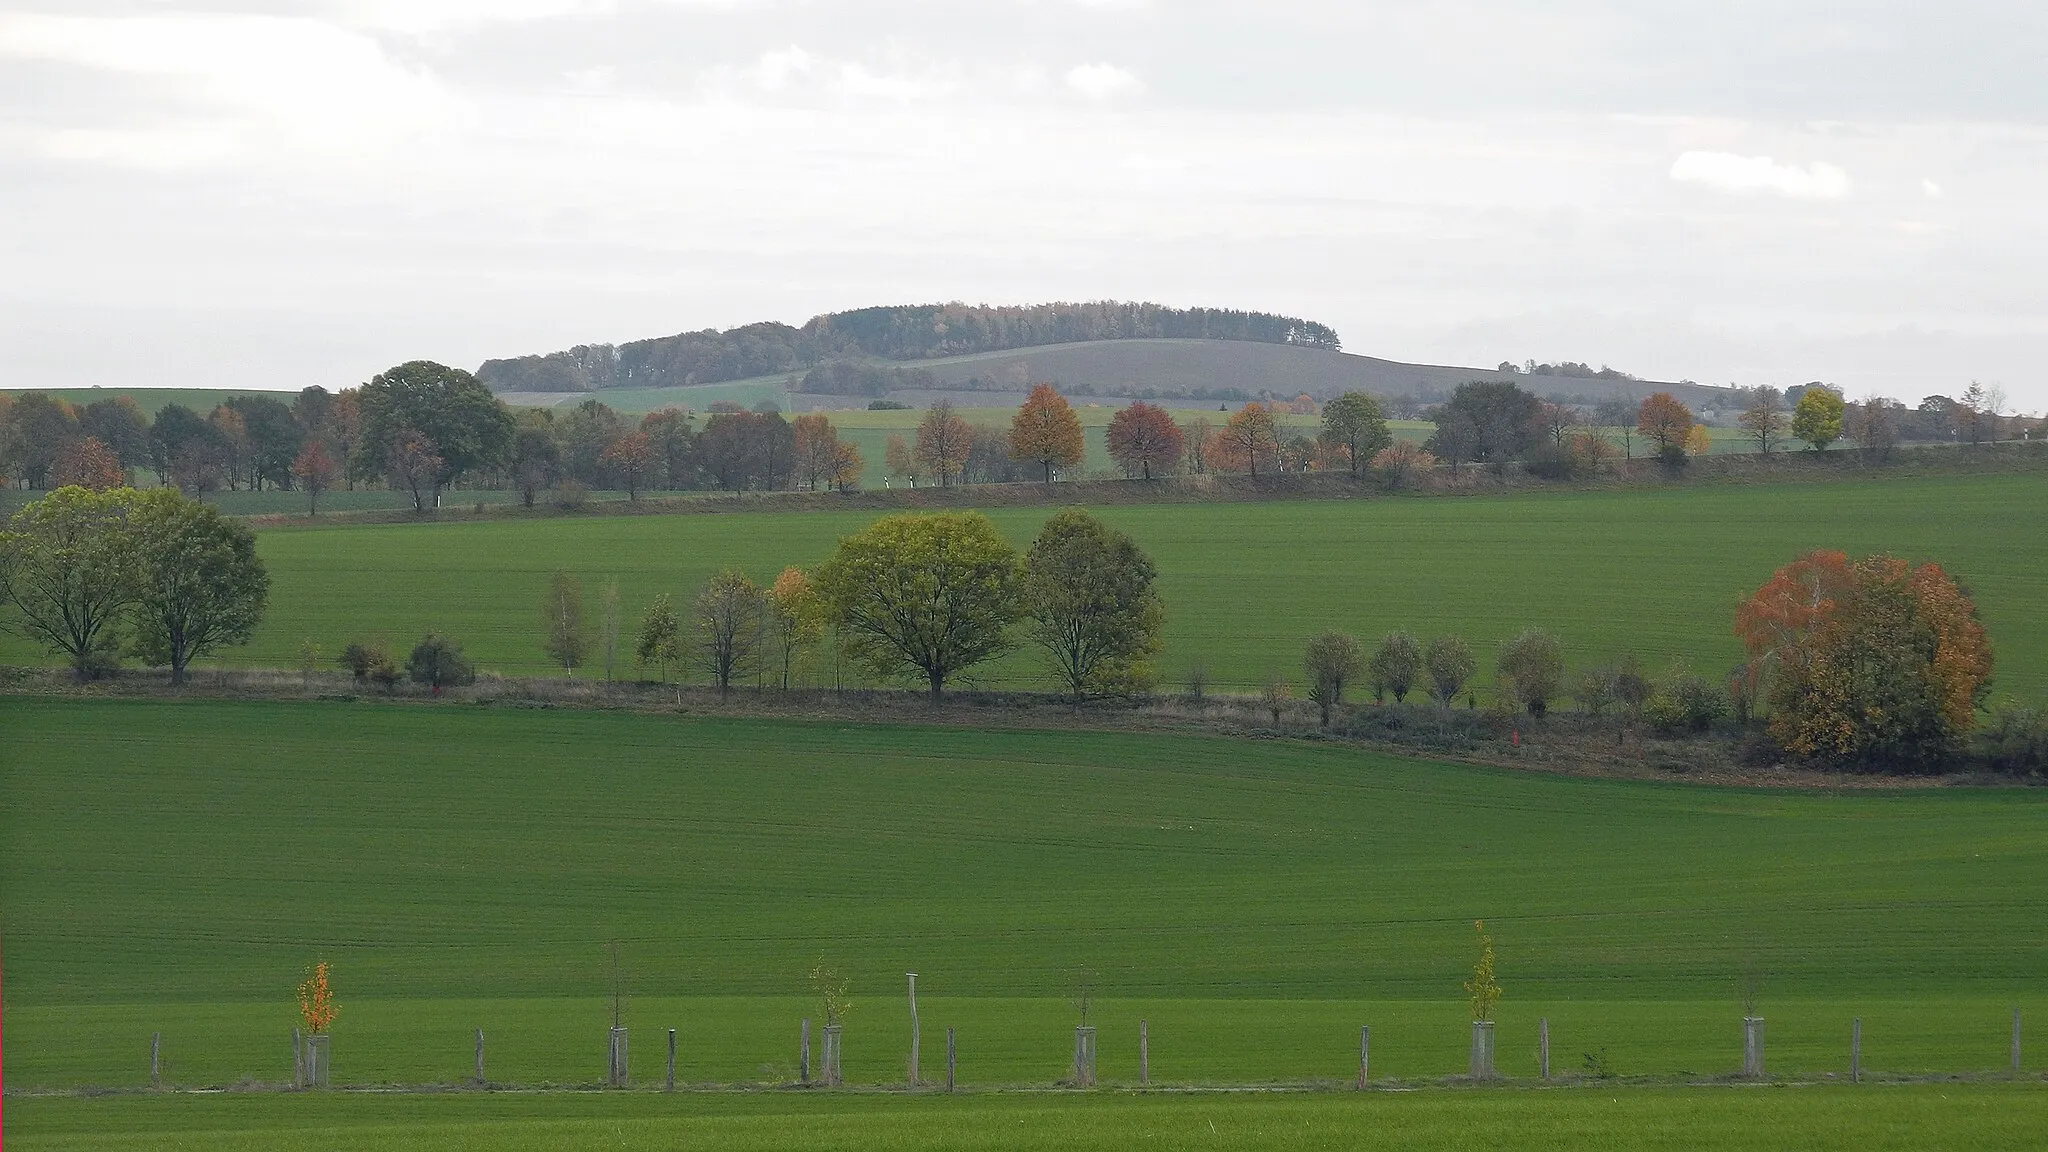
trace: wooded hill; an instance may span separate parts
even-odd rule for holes
[[[663,387],[707,384],[804,371],[831,360],[877,359],[911,361],[1070,342],[1170,338],[1259,342],[1333,351],[1342,346],[1334,330],[1313,321],[1268,313],[1206,308],[1179,309],[1143,302],[1100,301],[1003,307],[973,306],[956,303],[881,307],[818,315],[799,327],[765,321],[724,331],[705,330],[625,343],[581,345],[561,352],[485,361],[476,375],[494,391],[588,391],[613,387]]]

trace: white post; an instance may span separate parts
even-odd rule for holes
[[[1490,1079],[1495,1075],[1494,1058],[1494,1023],[1490,1021],[1476,1021],[1472,1022],[1471,1046],[1467,1072],[1473,1079]]]
[[[1139,1031],[1140,1085],[1149,1085],[1149,1044],[1148,1021],[1141,1018]]]
[[[671,1027],[667,1032],[667,1042],[668,1046],[665,1085],[665,1091],[671,1092],[675,1091],[675,1077],[677,1046],[677,1030]]]
[[[1369,1052],[1370,1026],[1362,1026],[1359,1054],[1359,1071],[1357,1085],[1360,1090],[1366,1088],[1369,1077]]]
[[[1764,1018],[1746,1015],[1743,1019],[1743,1076],[1753,1078],[1764,1076]]]
[[[626,1087],[629,1079],[628,1038],[628,1030],[624,1027],[612,1027],[609,1033],[608,1063],[607,1082],[609,1087],[618,1088]]]
[[[911,971],[907,974],[911,1033],[908,1066],[908,1082],[911,1087],[916,1087],[919,1082],[919,1055],[920,1037],[919,1022],[915,995],[917,974]]]

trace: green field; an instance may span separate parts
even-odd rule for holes
[[[679,1028],[684,1083],[775,1083],[794,1076],[797,1017],[814,1014],[803,974],[823,956],[854,981],[845,1070],[856,1083],[898,1079],[907,1042],[901,973],[919,971],[927,1070],[956,1026],[966,1083],[1050,1084],[1063,1073],[1076,972],[1093,971],[1106,1081],[1134,1080],[1137,1019],[1150,1021],[1154,1077],[1173,1083],[1336,1082],[1354,1071],[1358,1026],[1373,1025],[1376,1075],[1431,1078],[1461,1069],[1465,1012],[1457,988],[1474,955],[1471,920],[1484,917],[1500,944],[1502,1070],[1533,1075],[1536,1018],[1551,1020],[1560,1071],[1601,1050],[1620,1075],[1721,1075],[1737,1060],[1738,973],[1760,970],[1774,1072],[1815,1075],[1844,1068],[1849,1017],[1865,1019],[1865,1066],[1894,1072],[2001,1069],[2012,1006],[2048,1020],[2041,919],[2048,906],[2047,794],[2027,789],[1821,795],[1585,780],[1441,765],[1316,744],[1160,735],[974,731],[414,705],[68,702],[1,700],[0,920],[6,922],[9,1087],[140,1084],[151,1032],[163,1032],[167,1077],[182,1086],[286,1079],[291,987],[315,958],[336,964],[335,1072],[349,1084],[454,1082],[468,1073],[473,1028],[487,1029],[492,1079],[521,1084],[591,1082],[602,1063],[606,940],[622,941],[641,1083],[657,1069],[661,1029]]]
[[[17,1148],[45,1150],[325,1150],[357,1147],[401,1151],[717,1148],[731,1152],[809,1147],[848,1149],[1346,1149],[1461,1150],[1485,1148],[1571,1152],[1614,1150],[1917,1152],[1924,1149],[2027,1150],[2037,1148],[2048,1116],[2048,1094],[2038,1085],[1927,1085],[1874,1087],[1831,1086],[1769,1091],[1730,1089],[1634,1089],[1550,1092],[1441,1092],[1336,1096],[744,1096],[451,1096],[391,1098],[349,1096],[57,1099],[12,1101]]]
[[[1730,485],[1446,498],[1129,506],[1101,508],[1102,518],[1132,533],[1157,560],[1168,617],[1161,669],[1170,685],[1200,661],[1225,688],[1249,689],[1272,670],[1295,676],[1302,641],[1327,626],[1371,636],[1396,627],[1469,636],[1486,667],[1495,643],[1534,623],[1560,632],[1574,666],[1634,652],[1654,673],[1676,656],[1715,676],[1741,657],[1730,627],[1734,605],[1780,565],[1816,546],[1938,560],[1974,592],[1998,655],[1997,691],[2037,699],[2048,692],[2048,478],[2030,476],[1857,479],[1829,484]],[[726,515],[605,517],[279,529],[259,533],[259,550],[275,579],[271,607],[253,645],[226,654],[232,664],[293,667],[304,639],[333,654],[352,638],[379,633],[404,646],[431,628],[456,636],[485,667],[512,673],[545,673],[536,614],[550,571],[564,566],[583,576],[594,612],[597,586],[608,577],[620,582],[626,634],[659,591],[686,601],[714,568],[735,564],[765,583],[787,564],[815,565],[869,513],[747,513]],[[1025,545],[1049,513],[1041,507],[990,512],[1008,538]],[[991,684],[1033,684],[1036,665],[1022,654],[984,670]],[[0,637],[0,661],[35,661],[38,653],[18,637]]]

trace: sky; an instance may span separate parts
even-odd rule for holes
[[[215,0],[0,0],[0,386],[344,387],[417,357],[474,368],[482,359],[888,303],[1131,299],[1285,312],[1334,325],[1352,352],[1437,364],[1566,359],[1703,384],[1833,382],[1855,396],[1957,394],[1973,380],[2002,387],[2017,410],[2047,410],[2048,268],[2048,5],[1982,0],[1588,0],[1344,3],[1139,0]]]

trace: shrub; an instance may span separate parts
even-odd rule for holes
[[[437,692],[444,687],[471,684],[475,679],[474,665],[465,658],[459,644],[440,634],[428,634],[412,651],[408,660],[408,675],[413,682],[429,686]]]
[[[395,680],[395,676],[390,679],[379,678],[379,673],[385,671],[395,672],[388,650],[381,642],[367,642],[357,641],[346,645],[336,662],[349,671],[358,685],[375,680],[387,684]]]
[[[1653,727],[1666,732],[1703,732],[1726,713],[1727,703],[1724,695],[1683,665],[1675,665],[1664,681],[1652,692],[1644,707],[1644,717]]]
[[[2033,707],[2009,703],[1994,708],[1976,736],[1976,749],[1992,766],[2004,771],[2020,774],[2048,774],[2048,707]]]
[[[1405,703],[1405,698],[1423,671],[1423,652],[1421,644],[1411,634],[1397,630],[1386,635],[1371,657],[1368,670],[1376,702],[1383,702],[1385,694],[1392,693],[1397,703]]]
[[[1502,646],[1497,662],[1498,671],[1511,688],[1515,698],[1532,716],[1541,717],[1546,713],[1549,701],[1558,695],[1563,686],[1564,665],[1561,647],[1556,636],[1543,630],[1531,628],[1525,630]]]
[[[1585,670],[1573,682],[1572,694],[1582,710],[1589,715],[1598,716],[1619,699],[1619,673],[1615,668],[1603,666]]]
[[[565,480],[558,486],[555,501],[557,507],[562,510],[573,511],[582,509],[587,501],[589,489],[583,482],[572,480]]]

